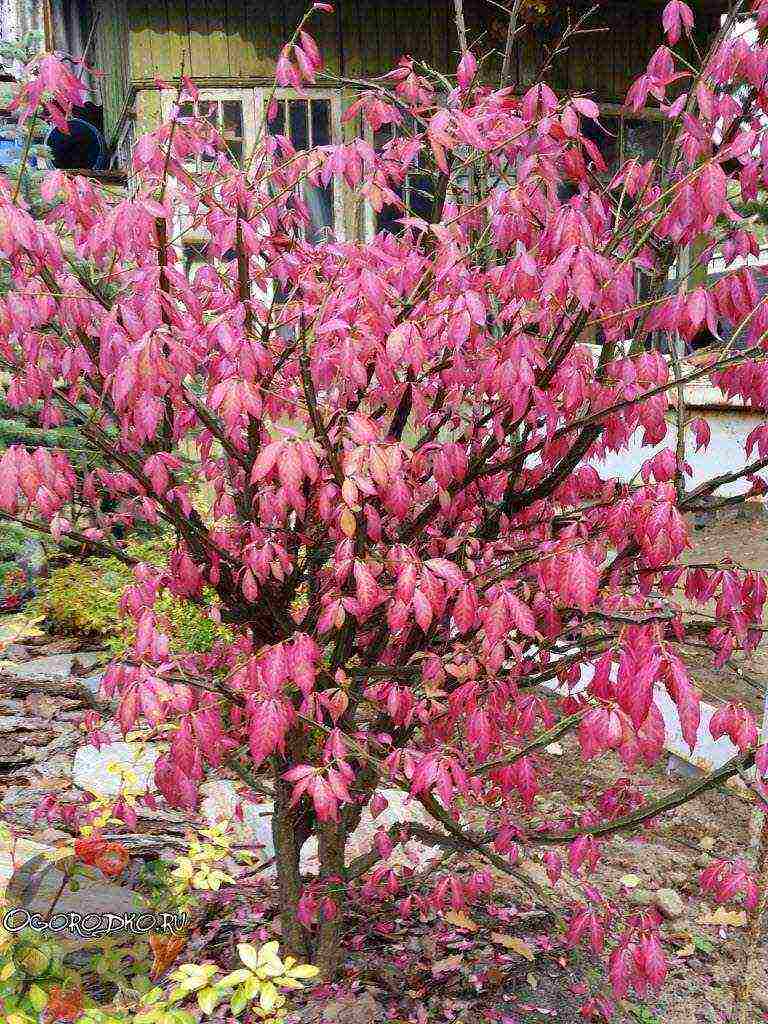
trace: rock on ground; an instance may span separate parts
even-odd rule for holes
[[[661,913],[666,919],[671,920],[682,917],[685,913],[686,908],[683,899],[677,891],[667,888],[657,890],[653,897],[653,904]]]
[[[21,663],[7,662],[3,663],[3,671],[7,674],[21,679],[34,680],[61,680],[68,679],[73,674],[72,670],[76,663],[85,668],[92,668],[103,656],[100,652],[69,652],[67,653],[53,654],[29,658]]]
[[[201,808],[203,815],[210,824],[223,821],[228,823],[239,840],[261,846],[266,860],[275,856],[271,825],[273,805],[268,799],[258,805],[242,799],[234,783],[228,780],[215,780],[202,784],[201,791],[203,798]],[[389,805],[374,820],[368,807],[364,810],[359,824],[351,836],[346,850],[348,862],[372,849],[376,832],[396,824],[412,822],[424,824],[434,824],[424,809],[400,790],[388,789],[380,792]],[[422,863],[432,854],[432,848],[414,841],[394,850],[389,862],[411,865]],[[318,868],[316,843],[312,839],[302,848],[301,865],[303,871],[312,872]]]
[[[78,749],[74,758],[73,775],[73,783],[82,789],[100,796],[116,796],[120,790],[123,770],[132,773],[136,781],[132,783],[133,793],[143,793],[151,788],[154,764],[158,756],[158,750],[124,742],[116,742],[103,745],[99,751],[94,746],[83,746]]]
[[[79,876],[77,890],[73,891],[66,885],[62,888],[65,875],[54,860],[59,855],[53,846],[19,838],[11,847],[9,843],[0,845],[0,890],[7,908],[41,914],[47,917],[53,905],[58,913],[76,912],[83,915],[112,913],[125,914],[135,911],[135,897],[131,890],[101,876],[95,869]],[[65,929],[58,933],[60,938],[74,938],[77,933],[71,934]],[[67,871],[67,857],[60,862]]]

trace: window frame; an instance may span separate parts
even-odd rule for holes
[[[325,100],[330,102],[330,129],[331,145],[339,145],[343,139],[342,118],[342,98],[340,89],[306,88],[300,93],[293,89],[280,87],[275,89],[272,97],[279,101],[302,100]],[[344,207],[344,188],[338,180],[333,181],[333,213],[334,219],[333,232],[337,241],[346,241],[347,230]],[[269,94],[268,90],[262,89],[262,105]],[[311,116],[309,122],[311,126]]]
[[[243,126],[243,159],[247,161],[249,154],[249,143],[252,147],[256,138],[257,127],[260,122],[263,105],[260,93],[264,90],[249,88],[243,88],[223,86],[199,88],[195,103],[206,102],[238,101],[242,104]],[[168,119],[177,97],[177,90],[165,90],[161,91],[161,115],[164,120]]]
[[[293,100],[324,100],[330,102],[330,136],[332,145],[338,145],[343,138],[342,123],[342,98],[340,89],[307,88],[301,92],[288,88],[278,88],[273,91],[267,86],[244,87],[212,86],[198,89],[197,102],[236,100],[242,102],[243,118],[243,147],[244,161],[248,160],[264,117],[267,102],[271,98],[284,101]],[[334,182],[333,197],[333,231],[336,240],[345,241],[347,236],[343,191],[338,182]],[[161,115],[165,120],[169,117],[177,96],[176,90],[161,90]]]

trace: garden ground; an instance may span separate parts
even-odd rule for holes
[[[541,868],[525,862],[522,869],[547,888],[546,900],[535,902],[519,883],[500,875],[494,903],[402,924],[389,906],[361,906],[348,938],[343,985],[297,1006],[292,1019],[307,1024],[376,1024],[380,1021],[497,1021],[503,1024],[581,1021],[582,988],[599,977],[590,955],[563,950],[556,925],[560,905],[580,890],[571,878],[550,889]],[[614,840],[594,873],[587,878],[625,910],[655,904],[665,915],[663,934],[671,971],[661,999],[645,1008],[630,1001],[620,1009],[618,1019],[641,1024],[717,1024],[730,1020],[736,983],[743,973],[744,914],[716,910],[699,896],[697,877],[713,857],[740,856],[754,845],[754,814],[743,787],[718,788],[667,816],[641,837]],[[66,834],[31,820],[34,807],[44,793],[72,794],[72,756],[78,740],[75,722],[94,699],[87,656],[71,665],[76,643],[42,637],[26,653],[49,655],[49,662],[29,661],[27,666],[58,667],[58,671],[23,680],[16,669],[4,675],[0,702],[0,817],[41,841],[56,843]],[[751,505],[738,513],[722,512],[694,529],[689,561],[732,561],[758,569],[768,565],[768,522],[761,506]],[[759,710],[768,673],[768,655],[761,652],[722,672],[711,669],[704,654],[691,656],[689,663],[707,698],[741,698]],[[576,770],[563,742],[562,773],[557,771],[547,798],[551,806],[587,807],[592,795],[623,777],[620,762],[604,761]],[[184,817],[174,811],[141,817],[134,849],[143,857],[171,849],[184,833]],[[195,956],[223,955],[234,940],[232,930],[222,922],[191,941],[204,947]],[[753,1002],[753,1020],[768,1020],[768,974],[764,944]],[[681,783],[660,766],[648,775],[648,796],[661,796]],[[253,922],[264,938],[280,931],[267,911]],[[255,880],[253,889],[244,888],[244,909],[259,903],[265,883]],[[665,890],[652,889],[651,878],[665,878]]]

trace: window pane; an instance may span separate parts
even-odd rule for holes
[[[425,220],[429,220],[432,213],[434,189],[432,179],[427,175],[416,174],[408,176],[410,213]]]
[[[243,113],[241,101],[229,100],[222,101],[222,127],[223,133],[226,138],[243,138]]]
[[[228,142],[228,149],[234,162],[241,164],[243,159],[243,141],[233,140]]]
[[[391,234],[397,234],[403,231],[402,225],[397,223],[397,219],[405,215],[403,212],[395,206],[390,204],[384,207],[377,216],[376,231],[384,231]]]
[[[190,101],[185,101],[179,105],[179,116],[185,118],[190,118],[194,117],[194,104]]]
[[[312,243],[318,243],[327,232],[323,229],[333,229],[333,192],[331,184],[326,187],[316,186],[306,183],[304,189],[304,196],[311,220],[311,224],[306,233],[307,240]]]
[[[332,140],[331,137],[331,105],[329,100],[319,100],[315,99],[310,102],[311,118],[312,146],[317,146],[330,145]]]
[[[290,100],[288,104],[289,108],[289,136],[296,150],[305,150],[309,148],[308,104],[302,100]]]
[[[218,109],[218,103],[214,100],[205,100],[199,102],[199,116],[209,121],[217,127],[219,126]]]
[[[269,122],[269,133],[273,135],[285,135],[285,102],[282,100],[275,101],[277,108],[276,116]]]

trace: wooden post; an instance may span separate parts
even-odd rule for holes
[[[462,56],[467,51],[467,37],[463,6],[463,0],[454,0],[455,8],[455,22],[456,26],[460,52]]]

